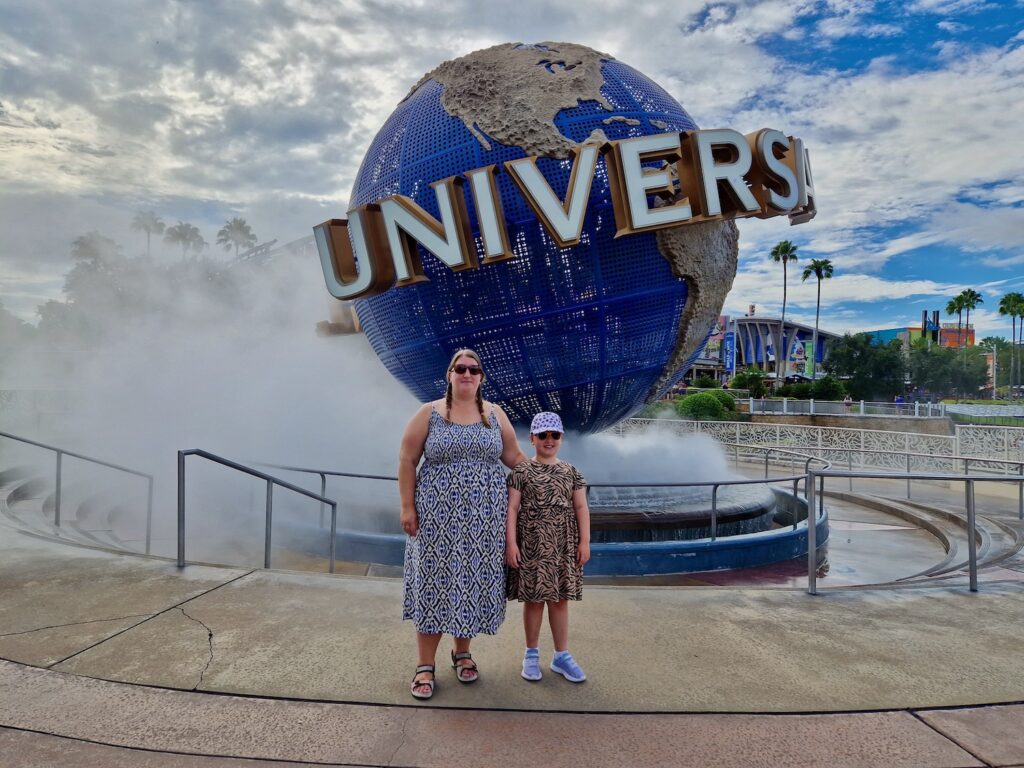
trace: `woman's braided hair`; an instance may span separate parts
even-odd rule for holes
[[[460,357],[471,357],[483,371],[482,363],[478,354],[471,349],[465,348],[456,351],[450,361],[446,375],[446,392],[445,396],[446,406],[446,420],[450,422],[450,416],[453,396],[450,375]],[[483,400],[481,391],[483,382],[486,378],[486,373],[482,373],[480,384],[477,389],[475,398],[482,423],[489,428],[495,426],[489,422],[484,413]]]

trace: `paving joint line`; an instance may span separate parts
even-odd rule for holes
[[[266,757],[239,755],[228,755],[224,754],[175,750],[154,749],[67,735],[24,727],[0,724],[0,729],[51,737],[80,743],[150,754],[161,754],[194,757],[206,757],[223,760],[243,760],[272,763],[281,763],[299,765],[321,766],[345,768],[385,768],[382,766],[372,766],[365,763],[329,762],[291,759],[275,757]]]
[[[149,617],[152,614],[133,614],[129,615],[102,619],[90,620],[45,626],[23,631],[4,633],[0,633],[0,637],[8,637],[32,633],[41,631],[51,629],[82,625],[94,623],[99,623],[115,621],[131,618]]]
[[[987,761],[962,744],[956,739],[945,733],[935,726],[929,723],[919,715],[919,711],[930,711],[928,710],[916,710],[908,709],[907,711],[910,715],[930,729],[938,735],[952,743],[977,760],[988,768],[993,768],[993,764]]]
[[[213,587],[176,604],[168,607],[112,635],[75,652],[64,658],[43,667],[44,669],[51,670],[56,666],[63,663],[127,632],[143,624],[182,606],[192,601],[253,574],[258,569],[254,569]]]

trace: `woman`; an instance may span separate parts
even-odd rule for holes
[[[447,369],[446,397],[423,405],[410,421],[402,438],[398,474],[401,499],[401,525],[408,537],[405,554],[403,619],[412,619],[417,631],[418,663],[410,693],[418,699],[429,699],[435,690],[435,655],[442,634],[453,635],[452,665],[460,683],[472,683],[478,679],[477,666],[470,653],[470,641],[477,633],[495,634],[505,617],[504,545],[507,496],[503,464],[510,468],[527,459],[518,446],[512,425],[501,408],[482,399],[481,390],[485,376],[479,356],[473,350],[461,349],[454,354]],[[424,455],[425,460],[417,475],[417,466]]]

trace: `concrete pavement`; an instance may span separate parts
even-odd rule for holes
[[[982,572],[982,591],[971,594],[962,575],[903,587],[833,589],[813,598],[799,588],[590,586],[573,613],[572,646],[590,678],[577,687],[549,673],[534,685],[517,676],[521,641],[517,605],[497,636],[476,639],[473,648],[482,670],[480,683],[464,687],[440,664],[436,698],[423,706],[407,695],[412,669],[412,629],[400,621],[400,584],[393,579],[189,566],[59,544],[0,525],[0,676],[0,765],[227,766],[255,764],[432,765],[957,766],[1024,765],[1024,661],[1019,633],[1024,621],[1024,565],[1015,557]]]

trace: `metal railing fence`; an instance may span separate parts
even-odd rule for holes
[[[824,484],[826,478],[850,478],[857,477],[867,479],[925,480],[930,481],[961,482],[965,483],[965,502],[968,551],[969,587],[971,592],[978,592],[977,563],[977,539],[975,493],[975,482],[1022,482],[1008,477],[1001,477],[936,473],[907,473],[901,474],[891,473],[851,472],[842,470],[810,468],[808,472],[808,510],[814,507],[816,494],[825,492]],[[816,529],[808,517],[808,594],[817,595]]]
[[[54,527],[61,527],[63,479],[63,458],[67,456],[143,478],[147,480],[147,500],[145,546],[145,554],[150,554],[151,542],[153,498],[153,476],[146,473],[99,459],[4,432],[0,432],[0,437],[41,448],[56,453],[54,508]]]
[[[815,415],[859,416],[883,416],[895,418],[937,418],[946,416],[944,403],[910,402],[899,404],[889,402],[855,401],[832,401],[783,397],[770,399],[764,398],[749,398],[745,400],[750,414]]]
[[[273,517],[273,489],[275,485],[321,502],[331,507],[331,531],[329,555],[329,573],[335,573],[336,558],[337,502],[255,469],[201,449],[192,449],[177,451],[177,478],[178,486],[177,509],[177,567],[184,567],[186,563],[185,558],[185,459],[189,456],[198,456],[212,462],[266,481],[265,527],[264,544],[264,568],[271,568],[272,525]]]
[[[905,474],[890,476],[906,479],[906,499],[912,499],[912,472],[930,469],[955,473],[962,467],[962,475],[971,474],[972,470],[990,471],[984,476],[1005,478],[1005,482],[1015,482],[1018,487],[1018,518],[1024,521],[1024,462],[946,454],[929,454],[878,449],[836,448],[824,446],[806,448],[807,453],[799,455],[814,455],[831,465],[846,464],[846,471],[850,473],[848,490],[854,491],[854,470],[863,471],[870,468],[898,471],[902,470]],[[744,446],[733,444],[736,466],[740,460],[740,448],[761,446]],[[865,458],[874,457],[879,461],[854,461],[854,455]],[[743,459],[750,459],[751,455],[743,454]],[[765,468],[767,476],[767,459]]]
[[[591,483],[587,485],[588,495],[591,488],[698,487],[712,487],[711,528],[713,541],[717,536],[717,504],[719,487],[738,485],[793,483],[792,495],[795,501],[798,497],[798,488],[800,481],[806,482],[811,462],[820,462],[824,468],[831,466],[827,460],[788,449],[771,446],[741,445],[734,447],[764,454],[764,478],[752,479],[728,479],[709,481],[671,482]],[[344,472],[286,465],[260,463],[260,465],[293,472],[316,475],[320,477],[321,485],[321,495],[326,495],[326,477],[335,477],[390,481],[397,481],[398,477]],[[793,467],[797,458],[803,465],[803,473],[774,477],[769,477],[769,460],[774,453],[786,457]],[[323,527],[323,504],[321,504],[321,527]],[[796,528],[798,522],[794,516],[793,528]],[[737,449],[736,460],[738,464],[740,454]]]
[[[310,468],[306,468],[259,462],[253,462],[259,465],[293,472],[318,475],[321,481],[320,492],[321,496],[326,496],[326,477],[341,477],[353,479],[362,479],[392,481],[397,482],[397,476],[372,475]],[[324,526],[325,503],[321,501],[320,510],[320,528]]]

